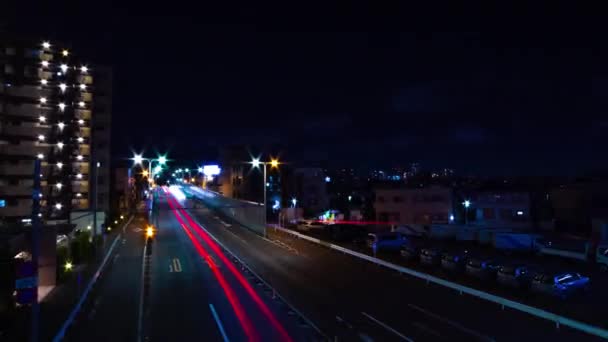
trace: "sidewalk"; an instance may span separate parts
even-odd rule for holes
[[[74,269],[72,275],[62,283],[54,287],[44,298],[40,303],[39,337],[39,341],[51,341],[77,302],[89,281],[96,271],[115,238],[121,233],[121,230],[117,229],[110,234],[106,235],[102,248],[94,262],[78,265]],[[25,341],[29,340],[30,330],[30,311],[29,307],[22,307],[17,313],[12,327],[12,331],[8,331],[5,341]],[[110,263],[105,267],[112,267]]]

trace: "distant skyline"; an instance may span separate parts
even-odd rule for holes
[[[277,145],[297,164],[347,165],[360,168],[391,167],[417,161],[429,168],[453,167],[461,174],[579,174],[608,169],[608,162],[601,153],[607,146],[608,122],[606,116],[608,81],[605,64],[608,56],[602,18],[578,8],[553,2],[524,6],[481,3],[436,5],[370,2],[367,6],[349,4],[297,7],[286,4],[272,6],[248,3],[238,6],[215,4],[154,7],[146,3],[110,4],[100,1],[81,2],[54,2],[33,7],[18,3],[2,15],[5,29],[71,43],[80,54],[99,63],[112,65],[115,73],[113,133],[115,157],[128,157],[132,149],[169,151],[175,158],[196,160],[213,157],[218,146],[230,144]],[[68,15],[76,20],[57,20]]]

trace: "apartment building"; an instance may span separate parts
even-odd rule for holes
[[[41,175],[42,192],[41,196],[42,214],[45,221],[60,221],[69,220],[71,212],[91,209],[91,148],[93,124],[93,95],[95,87],[92,67],[73,54],[72,50],[58,43],[46,41],[31,42],[0,36],[0,222],[6,224],[17,224],[31,218],[32,188],[34,181],[34,164],[37,159],[41,161]]]

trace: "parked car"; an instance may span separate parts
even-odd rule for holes
[[[540,272],[535,275],[531,283],[531,290],[537,292],[552,295],[564,299],[575,293],[582,291],[587,291],[590,287],[590,278],[581,275],[575,272],[566,272],[554,273]]]
[[[352,224],[330,224],[325,227],[325,231],[329,234],[330,239],[334,241],[356,241],[361,239],[365,239],[367,231],[365,226],[358,225]]]
[[[497,283],[504,286],[516,288],[521,289],[529,287],[532,280],[538,270],[533,267],[524,264],[516,263],[507,263],[499,266],[497,270],[496,277]]]
[[[406,242],[401,246],[400,253],[401,257],[406,260],[411,261],[416,261],[420,260],[420,255],[421,249],[428,245],[425,240],[412,238],[413,237],[408,237]]]
[[[456,250],[444,251],[441,256],[441,267],[446,270],[452,272],[460,272],[464,270],[467,260],[469,256],[469,251],[464,249],[458,249]]]
[[[465,273],[476,278],[484,280],[494,279],[501,264],[494,258],[486,256],[473,256],[475,257],[470,257],[467,261],[465,269]]]
[[[405,244],[407,240],[405,236],[400,233],[394,232],[389,232],[387,233],[372,233],[368,234],[367,241],[367,247],[372,248],[375,252],[384,251],[400,251],[401,246]]]
[[[326,225],[325,223],[314,220],[299,220],[297,223],[297,229],[303,231],[309,231],[322,230],[324,229]]]
[[[420,252],[420,261],[422,265],[431,266],[435,266],[440,265],[441,261],[442,248],[438,247],[425,247],[427,248],[422,248]]]

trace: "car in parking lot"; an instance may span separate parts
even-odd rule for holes
[[[420,253],[423,248],[429,245],[425,239],[417,238],[409,236],[406,242],[401,246],[400,253],[402,259],[409,261],[420,261]]]
[[[457,249],[453,250],[444,251],[441,256],[441,267],[446,270],[452,272],[460,272],[464,270],[467,260],[469,256],[469,250],[465,249]]]
[[[590,278],[581,275],[575,272],[561,272],[557,273],[553,272],[539,272],[533,277],[531,284],[531,290],[539,293],[543,293],[565,299],[578,292],[590,290]]]
[[[467,261],[465,268],[465,273],[473,277],[483,280],[488,280],[493,279],[496,275],[499,268],[500,264],[498,260],[492,257],[486,256],[471,256]]]
[[[536,271],[528,265],[519,263],[506,263],[499,266],[497,270],[496,277],[497,283],[504,286],[509,287],[521,289],[528,288],[532,280],[536,273]]]
[[[401,247],[405,244],[407,240],[405,236],[400,233],[394,232],[387,232],[385,233],[372,233],[368,234],[367,239],[367,247],[372,248],[375,252],[384,251],[399,251]]]
[[[297,230],[306,231],[306,232],[311,231],[315,231],[322,230],[325,228],[326,224],[322,222],[315,220],[299,220],[297,223],[296,228]]]
[[[420,261],[422,265],[429,266],[436,266],[441,264],[442,247],[434,247],[425,247],[420,250]]]
[[[348,242],[357,242],[360,240],[365,239],[367,232],[366,227],[361,225],[353,224],[348,224],[338,223],[336,224],[332,224],[326,225],[324,230],[331,240],[335,241]]]

